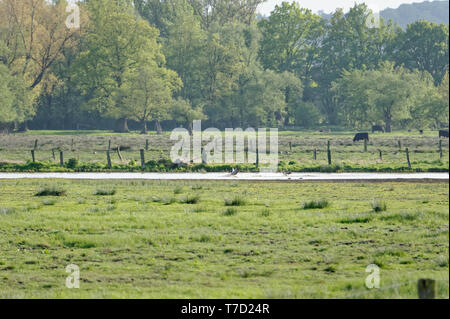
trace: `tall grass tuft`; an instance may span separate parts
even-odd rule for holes
[[[176,187],[173,192],[175,196],[176,195],[181,194],[183,192],[183,188],[181,187]]]
[[[97,189],[94,195],[101,196],[112,196],[116,194],[116,190],[114,189]]]
[[[40,190],[34,195],[37,196],[62,196],[66,194],[66,190],[56,187],[47,187],[45,188]]]
[[[306,210],[311,209],[321,209],[329,207],[330,205],[329,201],[325,200],[312,200],[314,201],[304,202],[302,208]]]
[[[225,202],[225,206],[245,206],[247,203],[247,201],[243,198],[239,196],[237,196],[231,200],[226,199]]]
[[[0,216],[3,215],[7,215],[15,213],[17,211],[13,208],[4,207],[0,207]]]
[[[198,195],[187,195],[185,199],[181,201],[183,202],[181,203],[188,204],[196,204],[200,202],[200,196]]]
[[[375,212],[385,212],[387,210],[387,206],[386,202],[382,201],[380,201],[374,200],[372,203],[372,210]]]
[[[222,214],[225,216],[232,216],[237,214],[237,210],[233,208],[229,208]]]

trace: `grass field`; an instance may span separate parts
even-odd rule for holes
[[[439,140],[437,131],[425,131],[422,136],[417,132],[408,132],[404,131],[388,134],[378,133],[372,134],[366,153],[362,141],[353,144],[354,132],[338,132],[328,133],[279,131],[279,153],[280,167],[287,170],[302,171],[409,171],[404,148],[409,148],[412,170],[423,171],[449,171],[449,139],[442,139],[442,159],[439,152]],[[115,170],[140,170],[139,150],[144,148],[148,139],[150,148],[145,154],[146,161],[168,160],[171,148],[175,142],[170,140],[170,134],[157,135],[154,133],[144,136],[137,133],[121,134],[102,131],[32,131],[24,134],[0,135],[0,164],[0,170],[25,170],[58,171],[59,155],[57,151],[52,155],[52,149],[60,149],[64,151],[65,162],[74,157],[80,163],[98,165],[89,167],[81,167],[80,170],[91,170],[98,171],[106,169],[106,152],[110,140],[112,148],[121,146],[122,161],[115,152],[112,152],[112,161]],[[36,160],[45,164],[43,168],[30,167],[25,164],[31,160],[31,152],[37,139],[37,147],[35,154]],[[327,147],[328,140],[331,144],[332,162],[336,167],[328,168]],[[147,170],[172,170],[154,165]],[[317,160],[313,159],[314,150],[317,150]],[[212,166],[209,170],[220,170]],[[18,163],[20,167],[10,166]],[[382,159],[379,158],[382,151]]]
[[[417,298],[416,282],[420,278],[438,279],[438,298],[449,298],[449,183],[310,183],[206,182],[202,183],[133,181],[22,181],[0,181],[0,298],[310,298]],[[381,288],[370,290],[365,287],[366,268],[370,263],[380,266]],[[81,271],[81,289],[66,289],[67,264],[77,264]],[[43,195],[54,193],[61,196],[34,196],[39,192]]]

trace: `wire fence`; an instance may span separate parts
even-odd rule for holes
[[[357,298],[364,296],[394,289],[394,290],[399,297],[400,295],[398,288],[405,286],[411,285],[412,284],[417,285],[419,281],[415,280],[411,280],[411,281],[402,282],[400,283],[396,283],[386,286],[378,288],[375,288],[368,290],[356,292],[345,296],[344,299],[348,299]],[[433,279],[437,282],[449,282],[449,278],[440,278],[438,279]],[[449,298],[448,294],[447,296],[442,299],[449,299]]]

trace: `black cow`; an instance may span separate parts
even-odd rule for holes
[[[372,133],[379,132],[385,133],[384,132],[384,130],[382,126],[378,125],[374,125],[373,127],[372,125]]]
[[[421,135],[425,132],[421,129],[420,128],[419,132]]]
[[[445,138],[449,138],[449,131],[447,130],[439,130],[439,138],[443,137]]]
[[[354,142],[362,140],[366,140],[369,141],[369,133],[357,133],[354,138],[353,141]]]

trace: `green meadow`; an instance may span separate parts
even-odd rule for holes
[[[449,183],[400,183],[332,183],[228,182],[108,181],[0,180],[0,298],[417,298],[417,279],[422,278],[437,279],[437,294],[439,298],[449,298]],[[81,280],[79,289],[66,289],[66,266],[70,264],[79,265]],[[380,270],[380,289],[369,289],[365,287],[367,265],[376,264]]]
[[[109,171],[141,171],[140,149],[145,149],[146,171],[228,171],[235,165],[231,164],[219,165],[189,165],[180,169],[169,160],[171,148],[177,142],[170,139],[170,132],[158,135],[154,132],[144,136],[135,132],[124,134],[119,134],[106,131],[31,131],[27,133],[13,134],[0,136],[0,171],[6,172],[21,171]],[[280,131],[278,139],[278,157],[280,162],[279,169],[302,172],[449,172],[449,139],[439,139],[437,131],[424,131],[424,135],[418,132],[398,131],[388,134],[380,133],[370,134],[370,140],[365,151],[363,141],[353,142],[354,132],[343,131],[331,132],[307,131],[302,132]],[[253,163],[240,164],[241,171],[253,171],[258,170]],[[107,167],[107,150],[110,144],[112,168]],[[327,142],[330,142],[332,165],[328,164]],[[60,167],[59,151],[63,151],[64,166]],[[407,164],[406,149],[408,147],[411,167]],[[32,163],[31,149],[35,154],[35,163]]]

